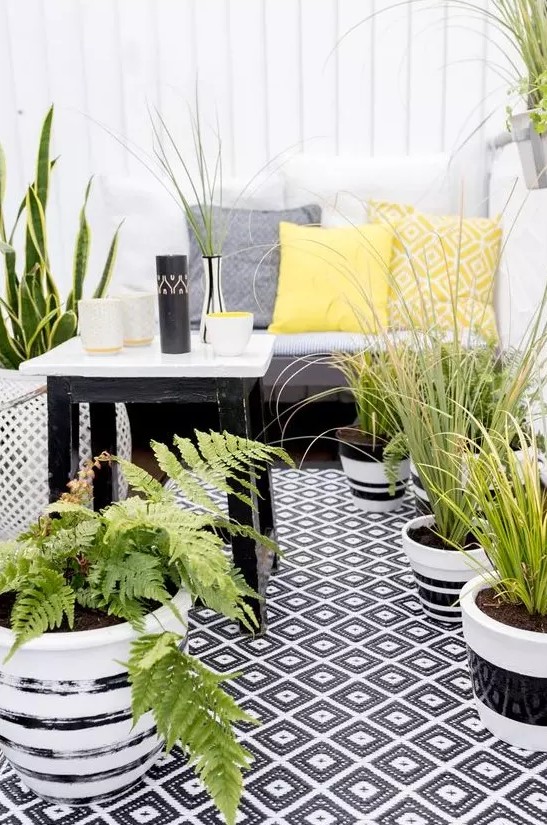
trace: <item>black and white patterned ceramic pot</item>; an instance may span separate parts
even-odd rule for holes
[[[412,486],[414,497],[416,511],[418,515],[428,515],[432,512],[428,496],[420,477],[416,466],[411,459],[410,462],[410,478],[412,482]]]
[[[405,492],[409,476],[409,461],[405,459],[399,463],[394,494],[390,490],[390,483],[387,476],[383,456],[384,448],[380,444],[373,447],[357,440],[353,444],[345,434],[339,441],[339,451],[341,463],[349,483],[354,505],[362,511],[379,513],[392,511],[401,505]]]
[[[133,786],[155,761],[163,748],[150,713],[144,715],[134,727],[132,723],[131,692],[123,662],[128,660],[131,642],[138,636],[130,624],[124,623],[106,628],[68,633],[48,633],[22,646],[9,661],[0,665],[0,744],[3,754],[29,788],[43,798],[70,805],[92,804],[109,798]],[[182,625],[169,607],[165,606],[146,617],[146,632],[151,633],[165,629],[185,635],[186,624]],[[0,627],[0,661],[5,658],[13,642],[13,633]],[[190,604],[190,595],[180,590],[173,600],[185,622]]]
[[[468,660],[475,701],[480,718],[487,729],[497,738],[515,747],[530,751],[547,752],[547,634],[515,628],[501,623],[483,613],[476,604],[477,594],[488,585],[481,576],[475,576],[463,589],[461,597],[463,620],[463,632],[468,650]]]
[[[479,567],[491,568],[486,554],[482,548],[473,549],[465,553],[454,550],[447,550],[429,547],[419,543],[409,536],[409,531],[424,526],[431,526],[434,522],[434,515],[426,515],[414,518],[405,524],[402,531],[402,544],[410,565],[413,571],[419,598],[425,613],[431,618],[460,625],[462,618],[461,607],[458,600],[463,586],[477,574]]]

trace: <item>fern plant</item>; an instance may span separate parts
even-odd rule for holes
[[[41,354],[76,335],[78,317],[78,302],[82,297],[88,266],[91,237],[86,215],[86,210],[93,180],[88,181],[80,214],[73,261],[72,286],[64,306],[54,278],[48,252],[46,216],[51,174],[58,160],[50,158],[50,144],[54,110],[52,105],[47,114],[41,129],[34,182],[29,186],[21,202],[11,232],[7,232],[3,204],[6,185],[6,163],[4,153],[0,144],[0,251],[4,258],[4,296],[0,300],[0,367],[16,369],[25,360]],[[116,257],[120,225],[114,235],[100,279],[93,294],[97,298],[104,297],[110,284]],[[18,272],[17,257],[14,245],[17,231],[23,215],[27,219],[24,231],[24,256]]]
[[[242,790],[242,773],[253,757],[237,740],[233,726],[236,722],[253,721],[222,688],[222,682],[231,677],[208,671],[197,659],[180,649],[184,637],[172,632],[144,633],[144,616],[160,605],[172,605],[172,594],[182,588],[213,610],[252,629],[257,622],[246,598],[255,596],[224,552],[220,529],[250,537],[276,552],[276,543],[247,526],[232,522],[211,496],[210,487],[238,497],[251,505],[258,493],[253,478],[276,458],[292,463],[284,450],[227,434],[196,432],[197,447],[188,439],[175,437],[176,452],[161,443],[151,442],[158,463],[195,509],[178,507],[174,494],[142,469],[120,458],[103,455],[84,468],[57,503],[50,505],[43,518],[15,542],[0,544],[0,594],[12,594],[13,606],[9,623],[15,637],[8,659],[27,641],[57,628],[72,629],[79,612],[92,609],[130,622],[139,634],[133,642],[127,667],[132,688],[133,722],[150,710],[168,751],[178,743],[190,759],[197,774],[229,824],[234,823]],[[106,460],[116,460],[136,494],[97,513],[88,508],[93,473]]]

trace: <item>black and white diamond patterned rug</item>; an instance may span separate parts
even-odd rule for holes
[[[493,739],[481,725],[473,707],[461,633],[429,621],[422,614],[400,546],[400,527],[414,512],[409,502],[393,514],[366,517],[353,508],[344,475],[337,470],[276,470],[274,476],[279,538],[286,555],[268,587],[268,634],[254,638],[241,636],[236,626],[203,609],[195,611],[190,649],[218,671],[244,671],[232,690],[243,706],[262,720],[262,726],[241,732],[257,760],[246,778],[246,788],[238,821],[243,825],[531,825],[547,821],[547,756],[517,750]],[[0,768],[0,824],[5,825],[183,825],[215,825],[222,821],[177,751],[162,758],[136,788],[110,805],[76,810],[36,799],[5,764]]]

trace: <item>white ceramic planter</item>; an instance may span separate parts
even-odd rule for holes
[[[483,548],[478,548],[465,553],[454,550],[446,550],[428,547],[418,543],[409,537],[409,530],[423,526],[431,526],[434,522],[433,515],[424,515],[411,520],[402,529],[402,545],[414,574],[420,600],[425,613],[431,618],[456,624],[460,624],[462,615],[458,599],[463,586],[471,579],[476,576],[480,565],[487,569],[491,567]]]
[[[401,460],[397,473],[397,478],[394,495],[390,491],[390,483],[387,476],[383,459],[383,449],[380,445],[374,448],[361,444],[353,444],[340,438],[339,444],[340,459],[349,483],[354,505],[359,509],[365,512],[390,512],[400,506],[404,496],[409,475],[409,460]]]
[[[47,398],[45,390],[46,379],[27,376],[14,370],[0,369],[0,452],[2,459],[0,466],[0,540],[7,540],[15,537],[37,519],[47,505],[49,496],[48,479],[47,430]],[[131,460],[131,431],[125,404],[116,404],[118,454],[127,459]],[[89,406],[83,403],[80,407],[80,436],[79,451],[81,459],[91,457],[89,413]],[[127,486],[122,478],[120,486],[120,498],[127,496]]]
[[[428,495],[422,483],[415,464],[410,459],[410,478],[412,482],[413,488],[416,511],[419,515],[431,515],[431,510]]]
[[[6,758],[29,788],[41,797],[70,805],[91,804],[110,797],[133,785],[150,767],[162,749],[151,714],[145,714],[133,728],[131,712],[131,693],[126,670],[120,663],[128,660],[131,642],[137,635],[128,622],[108,628],[69,633],[49,633],[24,645],[8,662],[0,665],[0,746]],[[158,632],[163,628],[184,634],[186,630],[168,607],[163,607],[146,617],[146,632]],[[4,659],[13,641],[12,631],[0,627],[0,660]],[[190,606],[190,597],[186,592],[180,591],[173,599],[185,620]]]
[[[462,591],[461,600],[464,637],[468,647],[468,659],[476,706],[482,722],[493,735],[513,746],[531,751],[547,752],[547,634],[514,628],[499,622],[483,613],[476,604],[476,598],[480,590],[488,586],[479,575],[466,584]]]

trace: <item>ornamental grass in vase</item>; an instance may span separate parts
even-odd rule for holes
[[[253,721],[221,686],[231,675],[213,673],[187,652],[188,634],[187,614],[193,599],[252,630],[256,622],[247,598],[255,596],[224,552],[222,533],[243,534],[275,552],[276,544],[249,527],[232,522],[211,496],[211,488],[236,496],[250,504],[257,493],[253,477],[275,459],[288,459],[283,450],[229,435],[197,432],[197,447],[188,439],[174,437],[178,455],[163,444],[151,443],[159,465],[173,483],[168,489],[141,469],[120,458],[100,457],[82,470],[67,492],[31,529],[14,541],[0,545],[0,707],[3,721],[1,751],[25,783],[41,797],[72,805],[98,803],[134,786],[163,750],[179,745],[228,824],[234,824],[242,789],[242,773],[252,761],[251,753],[238,741],[233,725]],[[117,460],[132,489],[138,494],[95,513],[89,508],[90,478],[103,460]],[[177,505],[175,488],[199,511]]]

